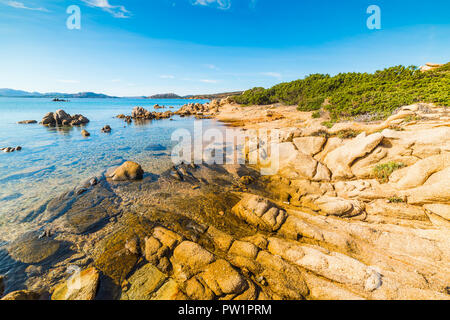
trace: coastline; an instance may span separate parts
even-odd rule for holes
[[[158,176],[148,173],[141,181],[113,182],[100,175],[95,185],[82,185],[50,201],[42,211],[26,219],[38,219],[45,228],[25,235],[8,245],[8,255],[20,262],[14,273],[21,271],[28,275],[24,282],[29,290],[53,298],[86,298],[80,291],[67,289],[67,266],[74,265],[83,270],[95,270],[86,275],[89,285],[96,287],[90,298],[133,299],[407,299],[416,298],[447,299],[449,244],[448,218],[438,215],[448,206],[449,198],[442,183],[448,181],[449,121],[447,109],[421,104],[405,107],[385,122],[370,124],[343,123],[329,129],[321,124],[325,119],[311,119],[311,112],[297,112],[294,107],[241,107],[224,101],[213,101],[200,111],[187,107],[179,112],[201,117],[210,116],[231,126],[249,130],[261,128],[281,130],[281,169],[276,176],[260,176],[258,167],[242,165],[180,165]],[[371,176],[374,167],[380,163],[401,161],[405,167],[393,172],[387,183],[381,183]],[[417,173],[425,171],[420,182]],[[7,287],[7,293],[20,287]],[[78,195],[79,187],[87,190]],[[347,145],[353,146],[340,152]]]

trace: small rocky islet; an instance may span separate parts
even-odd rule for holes
[[[25,282],[13,285],[13,273],[0,278],[0,292],[3,284],[6,300],[17,299],[89,300],[96,299],[166,300],[183,299],[203,300],[332,299],[449,299],[450,223],[450,175],[450,119],[448,108],[425,104],[406,105],[385,121],[369,123],[348,122],[338,123],[331,128],[323,126],[324,118],[314,119],[309,112],[299,112],[293,107],[243,107],[224,101],[215,101],[209,104],[184,106],[181,114],[196,116],[213,115],[220,120],[248,131],[262,127],[280,130],[280,171],[272,176],[261,176],[259,166],[231,165],[178,165],[159,175],[144,172],[139,164],[129,161],[100,175],[49,201],[38,213],[19,213],[17,220],[32,221],[40,230],[25,233],[6,246],[8,256],[28,270]],[[139,109],[132,118],[148,117],[148,113]],[[67,270],[76,271],[76,278],[68,275]],[[246,157],[257,151],[248,149]],[[82,286],[71,285],[79,279]]]

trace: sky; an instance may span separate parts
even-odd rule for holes
[[[370,72],[396,65],[421,65],[427,62],[445,63],[450,61],[450,0],[344,0],[129,0],[0,0],[0,87],[42,92],[74,92],[91,91],[117,96],[139,96],[173,92],[181,95],[215,93],[243,90],[258,86],[270,87],[278,83],[299,79],[313,73],[336,74],[340,72]],[[71,15],[66,10],[73,5],[80,7],[80,29],[69,29],[66,24]],[[369,29],[367,23],[373,12],[366,12],[370,5],[376,5],[380,10],[380,29]]]

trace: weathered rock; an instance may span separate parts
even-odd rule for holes
[[[417,220],[424,221],[428,220],[426,215],[424,211],[421,207],[413,206],[409,205],[405,203],[389,203],[383,199],[378,199],[366,205],[366,211],[368,215],[393,217],[403,219]]]
[[[450,163],[450,153],[446,153],[440,155],[432,156],[419,161],[413,165],[409,167],[398,170],[392,173],[390,177],[390,182],[395,183],[397,188],[401,189],[407,189],[417,187],[423,185],[431,175],[446,168]]]
[[[141,166],[138,164],[134,162],[130,161],[127,161],[117,168],[112,172],[111,173],[107,173],[107,177],[115,181],[138,180],[142,179],[143,177],[144,172]]]
[[[328,153],[324,160],[325,165],[331,170],[334,179],[339,179],[352,178],[354,175],[350,167],[355,160],[368,154],[382,141],[384,135],[377,133],[367,136],[364,132],[342,146]]]
[[[351,217],[359,215],[364,209],[364,203],[357,200],[349,200],[337,197],[323,196],[314,201],[315,203],[323,213],[329,215],[333,215],[342,217],[346,216],[347,217]]]
[[[215,298],[215,296],[211,289],[198,278],[194,277],[192,278],[186,282],[186,292],[188,296],[192,299],[197,300],[211,300]]]
[[[99,272],[94,268],[90,268],[80,272],[80,274],[76,273],[67,280],[62,282],[56,286],[52,295],[51,300],[94,300],[96,295],[99,282]]]
[[[294,137],[293,142],[297,149],[298,150],[308,155],[312,156],[320,152],[326,141],[325,137],[316,136],[318,137],[310,136],[308,137],[303,137],[295,138]]]
[[[130,284],[130,288],[126,292],[122,293],[121,300],[150,300],[152,296],[164,283],[167,277],[155,267],[151,264],[147,264],[141,268],[134,273],[128,280]]]
[[[84,129],[81,131],[81,135],[84,137],[89,137],[90,135],[90,133]]]
[[[20,291],[15,291],[8,294],[1,299],[2,300],[7,300],[22,301],[39,300],[41,295],[33,291],[25,290],[18,290]]]
[[[242,292],[247,289],[247,283],[243,277],[225,260],[220,259],[207,266],[205,270],[201,275],[201,277],[207,285],[214,293],[215,295],[220,296],[228,294],[238,294]]]
[[[63,110],[57,110],[55,113],[51,112],[47,113],[43,118],[41,122],[42,125],[55,127],[53,126],[70,126],[68,125],[75,126],[85,124],[89,122],[89,119],[81,115],[77,114],[72,116],[68,114]]]
[[[170,300],[170,301],[179,300],[187,300],[187,298],[178,285],[173,279],[168,279],[152,297],[151,300],[161,300],[165,301]]]
[[[232,210],[236,215],[250,224],[256,226],[262,230],[275,231],[279,229],[284,222],[287,216],[286,212],[284,210],[280,209],[268,200],[264,198],[255,195],[247,194],[243,198]]]
[[[208,228],[207,233],[208,237],[210,237],[215,246],[220,250],[225,251],[226,251],[230,248],[231,244],[233,241],[233,237],[211,226],[211,227]]]
[[[269,290],[277,294],[280,298],[296,300],[301,300],[306,298],[309,294],[309,290],[301,272],[295,267],[286,262],[278,256],[275,256],[265,251],[260,251],[257,257],[257,262],[263,266],[264,271],[259,276],[267,283]]]
[[[173,253],[172,261],[174,265],[174,269],[178,268],[177,270],[181,275],[181,276],[185,275],[189,278],[204,269],[208,264],[212,263],[215,259],[214,255],[209,252],[202,247],[197,243],[188,241],[184,241],[178,245],[175,249]]]
[[[162,227],[155,227],[153,233],[153,237],[154,237],[159,240],[162,244],[166,246],[172,250],[182,241],[182,237],[176,233],[172,231]]]
[[[0,297],[2,297],[5,290],[5,280],[4,276],[0,276]]]
[[[434,204],[428,204],[424,205],[424,208],[429,211],[445,219],[450,221],[450,204],[442,204],[436,203]]]
[[[420,204],[443,203],[450,203],[450,167],[447,168],[432,175],[428,179],[422,186],[416,188],[405,190],[403,194],[407,196],[408,203],[413,204]]]
[[[39,263],[51,257],[57,253],[61,246],[61,243],[48,237],[39,237],[39,233],[35,232],[26,233],[13,242],[8,246],[8,252],[11,257],[16,260],[25,263],[30,264],[34,264]]]
[[[251,259],[255,259],[258,253],[259,249],[253,244],[249,242],[244,241],[240,241],[236,240],[238,241],[234,241],[230,248],[228,252],[229,254],[234,255],[245,257]]]
[[[325,277],[331,280],[346,284],[354,285],[363,288],[367,291],[372,291],[381,286],[381,275],[376,271],[357,260],[337,252],[327,252],[321,248],[316,246],[303,246],[284,240],[276,238],[269,238],[269,251],[273,254],[279,255],[285,259],[291,262]]]

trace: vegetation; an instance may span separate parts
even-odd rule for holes
[[[320,111],[316,111],[314,112],[313,112],[311,116],[312,116],[313,119],[316,119],[321,117],[321,115]]]
[[[341,131],[337,132],[337,136],[341,139],[347,139],[354,138],[360,134],[361,132],[355,130],[349,129],[345,129],[347,130],[339,130]]]
[[[403,203],[404,201],[404,199],[399,197],[392,197],[388,199],[389,203]]]
[[[400,162],[399,163],[391,161],[391,162],[386,163],[375,166],[373,170],[373,174],[380,182],[385,183],[389,181],[390,176],[394,171],[404,167],[406,165]]]
[[[399,107],[419,102],[435,103],[441,105],[450,106],[450,62],[443,66],[433,71],[422,72],[415,66],[406,67],[402,66],[391,67],[371,74],[367,73],[341,73],[335,76],[316,74],[311,75],[303,79],[277,85],[269,89],[265,89],[260,87],[249,90],[240,95],[233,96],[233,100],[237,103],[247,105],[264,105],[278,103],[289,105],[298,105],[298,111],[316,111],[322,108],[329,111],[332,121],[364,114],[372,115],[376,119],[381,119],[388,116]]]

